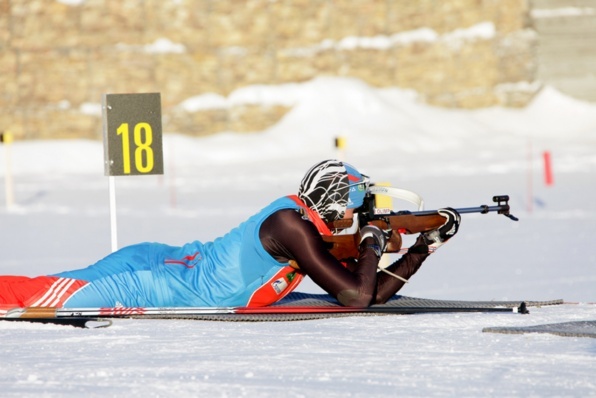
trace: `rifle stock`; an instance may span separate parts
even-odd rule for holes
[[[402,244],[401,234],[416,234],[435,230],[444,224],[446,220],[437,210],[414,212],[388,212],[388,214],[376,214],[375,208],[371,206],[367,212],[358,212],[361,226],[368,224],[372,224],[386,231],[390,231],[390,237],[385,252],[391,253],[399,252]],[[358,257],[358,248],[360,240],[359,232],[354,234],[323,236],[323,239],[326,243],[331,254],[339,260],[344,260]],[[485,214],[493,211],[503,215],[515,221],[519,220],[510,213],[509,196],[505,195],[493,196],[493,201],[498,204],[494,206],[483,205],[476,207],[454,209],[461,214],[478,213]],[[349,228],[352,224],[352,220],[338,220],[329,224],[330,229],[335,230]]]

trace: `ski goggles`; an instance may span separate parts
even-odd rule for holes
[[[349,191],[348,198],[348,202],[347,209],[354,209],[359,207],[363,205],[364,198],[368,190],[370,183],[369,177],[364,175],[360,175],[359,181],[352,183],[348,185]]]

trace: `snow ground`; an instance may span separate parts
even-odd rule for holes
[[[291,98],[296,107],[268,131],[248,135],[224,134],[198,140],[169,133],[164,136],[166,175],[116,178],[119,246],[145,241],[179,244],[196,239],[206,241],[221,235],[275,198],[295,191],[304,171],[318,159],[341,156],[377,180],[420,193],[429,209],[445,206],[466,207],[489,203],[494,194],[510,194],[513,213],[521,219],[516,223],[496,214],[464,216],[459,235],[433,255],[400,293],[418,297],[471,300],[544,300],[560,298],[577,303],[531,310],[531,314],[468,314],[359,317],[280,323],[222,323],[218,322],[117,320],[109,329],[85,330],[47,325],[0,323],[0,396],[25,396],[305,396],[596,396],[596,339],[542,335],[506,335],[481,333],[488,326],[517,326],[596,319],[596,256],[591,249],[596,231],[596,210],[591,202],[596,193],[596,105],[572,100],[547,87],[524,111],[498,108],[475,111],[450,111],[419,104],[411,94],[397,89],[377,90],[355,80],[322,78],[299,85],[243,88],[242,96],[273,102]],[[107,177],[103,177],[103,151],[101,142],[82,141],[14,142],[9,153],[0,145],[0,179],[5,180],[4,161],[11,155],[16,204],[13,208],[0,207],[1,274],[39,275],[85,266],[106,255],[111,250]],[[543,180],[542,152],[552,153],[555,183],[546,187]],[[344,153],[334,152],[333,137],[345,136],[349,145]],[[298,290],[319,292],[317,287],[307,281]]]

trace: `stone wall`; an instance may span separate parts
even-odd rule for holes
[[[555,87],[562,92],[580,99],[590,101],[596,101],[596,0],[532,0],[532,15],[533,27],[540,38],[537,50],[537,58],[538,64],[537,79]]]
[[[320,75],[357,77],[374,86],[397,86],[416,90],[426,102],[439,106],[473,108],[495,105],[518,106],[525,105],[534,92],[536,73],[536,36],[530,26],[528,0],[121,0],[0,0],[0,130],[10,129],[19,138],[101,137],[101,97],[103,93],[161,92],[165,131],[201,135],[227,130],[245,132],[261,130],[279,120],[289,108],[281,106],[267,107],[254,105],[193,112],[182,111],[178,105],[189,97],[211,92],[225,96],[242,86],[306,81]]]

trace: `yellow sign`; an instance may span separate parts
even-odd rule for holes
[[[385,195],[379,194],[375,194],[375,208],[378,209],[386,209],[393,210],[392,197]],[[376,187],[377,186],[381,186],[390,187],[391,185],[390,183],[386,182],[378,182],[380,183],[375,182]]]
[[[12,143],[14,139],[12,134],[10,131],[6,131],[2,133],[0,133],[0,142],[6,144],[10,144]]]

